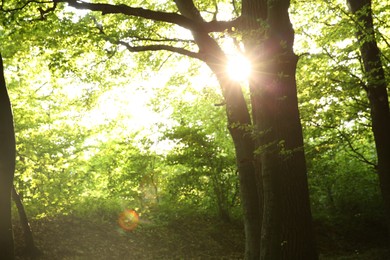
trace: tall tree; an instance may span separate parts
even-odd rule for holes
[[[348,0],[349,5],[351,12],[355,15],[356,35],[359,45],[363,66],[363,70],[365,81],[364,87],[369,101],[372,123],[371,127],[374,135],[377,155],[377,170],[386,213],[387,225],[390,231],[390,134],[390,116],[389,99],[387,89],[388,83],[386,79],[381,59],[381,53],[377,44],[371,5],[371,0]]]
[[[242,2],[242,16],[228,21],[218,21],[218,11],[209,22],[191,0],[174,0],[175,6],[169,2],[159,5],[142,3],[151,10],[122,4],[93,3],[73,0],[53,0],[55,4],[65,2],[75,8],[101,12],[103,16],[90,15],[86,18],[93,22],[90,29],[99,32],[99,36],[114,44],[122,45],[132,52],[157,51],[170,51],[203,61],[214,73],[219,82],[225,103],[228,127],[234,143],[238,168],[246,238],[246,247],[245,258],[250,259],[276,259],[280,258],[303,259],[317,259],[312,229],[301,128],[297,104],[295,73],[297,59],[292,49],[294,35],[288,13],[290,0],[275,0],[271,1],[249,0]],[[218,35],[231,36],[237,29],[244,37],[248,53],[254,65],[255,70],[250,80],[251,98],[248,102],[239,83],[230,79],[225,67],[228,59],[220,44]],[[192,40],[173,38],[165,33],[174,27],[170,25],[179,26],[190,31],[193,36]],[[207,10],[210,5],[209,1],[200,1],[196,3]],[[41,7],[40,11],[43,20],[47,14]],[[151,9],[155,8],[160,10],[166,7],[166,11],[155,11]],[[218,2],[213,6],[218,10]],[[141,2],[133,1],[134,6]],[[226,0],[219,3],[226,5]],[[159,28],[164,29],[156,33]]]
[[[195,41],[199,49],[199,53],[203,55],[203,60],[215,74],[219,82],[226,105],[226,111],[228,126],[235,148],[237,165],[239,174],[241,198],[242,207],[244,212],[244,221],[246,240],[246,246],[245,257],[248,259],[255,259],[259,257],[260,247],[261,227],[262,211],[261,204],[262,202],[258,190],[255,165],[254,164],[254,153],[255,147],[251,136],[248,130],[252,124],[246,101],[243,94],[241,87],[237,82],[231,81],[226,72],[225,66],[227,61],[226,55],[216,41],[210,36],[207,30],[191,30]],[[192,1],[174,0],[181,14],[195,23],[206,23],[194,5]]]
[[[298,58],[293,52],[294,32],[289,17],[288,9],[290,4],[290,0],[281,0],[279,1],[243,1],[243,16],[250,31],[246,40],[247,49],[254,60],[255,69],[250,79],[250,84],[252,111],[255,128],[257,147],[256,152],[258,156],[257,167],[261,169],[264,210],[262,226],[261,259],[315,259],[317,256],[311,223],[311,215],[303,145],[302,128],[299,115],[295,75]]]
[[[13,185],[13,181],[15,166],[15,140],[13,120],[11,105],[6,86],[3,63],[1,55],[0,56],[0,135],[0,254],[3,259],[14,259],[14,247],[12,226],[11,217],[11,193]]]
[[[329,206],[322,208],[316,206],[317,212],[331,208],[336,217],[352,216],[357,213],[361,214],[365,211],[370,218],[375,214],[382,214],[381,210],[380,187],[375,187],[378,176],[377,171],[377,158],[372,126],[371,111],[367,94],[367,77],[364,72],[362,57],[359,48],[360,44],[356,38],[356,26],[363,26],[362,22],[357,22],[357,17],[348,10],[347,2],[333,1],[314,1],[307,3],[296,1],[290,11],[293,18],[295,30],[298,36],[295,47],[300,53],[301,57],[298,68],[298,86],[300,102],[301,117],[304,124],[304,133],[306,138],[307,156],[310,162],[309,167],[309,180],[312,186],[312,204],[324,206],[324,203],[315,203],[323,200],[323,195],[328,198]],[[375,36],[378,46],[381,50],[381,58],[385,75],[389,75],[388,66],[388,27],[387,19],[390,7],[385,3],[380,1],[373,1],[372,7],[375,29]],[[343,179],[349,184],[345,186]],[[366,35],[368,40],[372,36]]]

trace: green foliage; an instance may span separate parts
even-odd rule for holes
[[[177,145],[168,153],[166,160],[170,165],[174,167],[174,170],[168,178],[167,191],[171,199],[181,203],[188,204],[211,211],[217,208],[219,215],[223,218],[228,219],[232,209],[237,205],[238,200],[237,179],[234,156],[234,152],[232,144],[228,136],[228,131],[223,119],[223,111],[219,108],[212,104],[220,98],[212,89],[203,89],[203,94],[198,93],[198,97],[194,96],[194,98],[187,101],[180,100],[173,104],[174,110],[171,117],[177,122],[172,126],[167,128],[162,138],[170,140]],[[189,88],[188,91],[193,93],[197,91]]]
[[[342,150],[333,151],[320,152],[314,151],[308,154],[309,168],[309,180],[312,193],[312,201],[314,213],[320,218],[331,219],[337,217],[341,217],[346,219],[358,217],[367,218],[371,217],[377,220],[382,216],[381,197],[377,177],[374,170],[355,159],[353,159]]]
[[[311,193],[312,206],[315,216],[335,222],[337,218],[345,224],[352,219],[370,219],[377,222],[382,221],[383,214],[377,174],[375,174],[376,156],[374,141],[371,129],[371,120],[370,111],[365,90],[366,79],[363,75],[361,59],[355,34],[356,22],[344,2],[336,1],[331,1],[326,3],[314,2],[307,4],[295,2],[292,9],[293,17],[298,14],[294,19],[295,29],[297,34],[296,51],[302,54],[297,71],[297,76],[301,115],[305,139],[305,144]],[[378,18],[375,22],[377,26],[379,43],[389,35],[387,27]],[[383,7],[381,3],[374,3],[373,7],[378,16],[383,17]],[[389,48],[383,48],[385,54]],[[306,18],[302,19],[302,13]],[[382,34],[387,31],[387,35]]]
[[[93,197],[85,197],[72,207],[72,214],[81,218],[88,219],[98,222],[111,222],[118,218],[119,213],[128,208],[131,203],[124,201],[118,198],[105,198],[105,199]]]
[[[13,104],[17,142],[17,167],[15,185],[32,216],[71,214],[105,221],[115,219],[124,208],[136,208],[143,214],[160,221],[179,215],[216,214],[223,218],[241,214],[234,150],[225,122],[223,99],[215,87],[218,83],[198,61],[189,61],[167,51],[130,53],[120,40],[136,47],[158,43],[198,51],[190,35],[170,24],[117,15],[102,15],[97,12],[79,12],[60,3],[53,12],[42,15],[38,8],[48,9],[53,5],[31,2],[26,8],[0,13],[0,50],[5,58],[7,82]],[[355,38],[355,21],[343,1],[294,1],[290,9],[296,34],[295,52],[300,55],[297,74],[300,108],[304,135],[313,213],[318,220],[350,227],[368,221],[381,222],[383,216],[377,177],[374,168],[376,161],[375,149],[370,126],[371,122],[358,44]],[[388,20],[389,6],[383,1],[373,1],[377,39],[381,49],[386,76],[390,79],[390,24]],[[195,1],[206,20],[234,18],[238,16],[241,7],[232,7],[229,1]],[[130,119],[144,120],[143,107],[133,106],[132,116],[125,108],[142,97],[133,94],[133,90],[143,92],[150,107],[160,118],[138,130]],[[173,1],[124,1],[135,6],[171,12],[177,11]],[[10,10],[21,6],[27,1],[3,1],[3,9]],[[223,33],[214,33],[219,42],[227,42],[233,37],[240,39],[239,33],[228,36]],[[115,93],[124,96],[118,99]]]

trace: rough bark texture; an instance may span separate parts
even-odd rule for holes
[[[288,10],[289,0],[260,1],[256,0],[245,0],[243,4],[243,14],[247,21],[243,28],[248,32],[247,47],[255,65],[250,81],[250,86],[252,105],[252,113],[256,131],[256,153],[258,157],[262,175],[264,200],[260,259],[318,259],[317,255],[311,216],[306,170],[306,165],[303,148],[302,129],[299,116],[295,75],[297,58],[293,51],[294,33],[289,18]]]
[[[390,232],[390,113],[387,89],[387,84],[381,60],[381,54],[376,41],[371,8],[371,0],[348,0],[351,11],[355,16],[356,20],[356,35],[360,46],[359,46],[364,67],[364,74],[366,82],[366,90],[369,102],[372,121],[372,129],[374,136],[377,154],[377,167],[382,195],[384,203],[388,229]]]
[[[0,255],[1,259],[14,259],[14,247],[12,227],[11,216],[11,192],[13,185],[13,181],[15,166],[15,141],[13,119],[11,106],[6,87],[2,58],[0,54]]]
[[[246,241],[245,257],[248,259],[258,259],[260,253],[261,215],[260,200],[257,188],[254,160],[254,145],[250,130],[252,123],[246,102],[239,84],[231,81],[226,73],[225,66],[227,59],[223,51],[214,39],[209,36],[207,32],[201,31],[193,31],[193,35],[205,62],[215,74],[220,84],[226,105],[226,110],[228,125],[235,147],[237,164],[239,175],[241,202],[243,210]],[[181,14],[197,22],[204,21],[192,1],[184,0],[175,0]]]

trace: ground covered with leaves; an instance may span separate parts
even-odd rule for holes
[[[166,219],[155,220],[141,217],[138,227],[131,231],[124,231],[118,224],[117,219],[106,220],[98,219],[90,219],[68,215],[51,218],[44,218],[30,221],[34,233],[35,243],[42,253],[37,259],[130,259],[243,259],[244,245],[244,231],[241,223],[233,221],[229,223],[223,222],[215,218],[200,215],[170,216]],[[316,223],[318,245],[321,252],[320,259],[388,259],[389,253],[386,249],[386,243],[383,239],[384,230],[369,228],[376,232],[346,235],[342,227],[338,228]],[[19,222],[15,221],[14,231],[15,235],[17,259],[30,259],[23,251],[24,246],[21,228]]]
[[[54,218],[48,218],[31,221],[36,245],[42,251],[42,255],[37,259],[156,259],[238,259],[242,258],[244,247],[244,234],[240,225],[232,223],[225,223],[209,218],[200,216],[194,217],[178,218],[164,223],[160,221],[156,222],[140,218],[140,224],[132,231],[125,231],[120,228],[116,220],[110,222],[98,220],[88,220],[72,216],[63,216]],[[17,224],[15,228],[16,246],[16,252],[19,259],[26,259],[23,255],[23,240],[20,228]]]

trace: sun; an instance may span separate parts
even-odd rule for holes
[[[237,81],[244,81],[248,80],[249,77],[251,72],[251,64],[249,60],[244,56],[239,54],[235,54],[237,55],[232,55],[228,57],[228,61],[226,67],[226,71],[228,75],[232,80]]]

